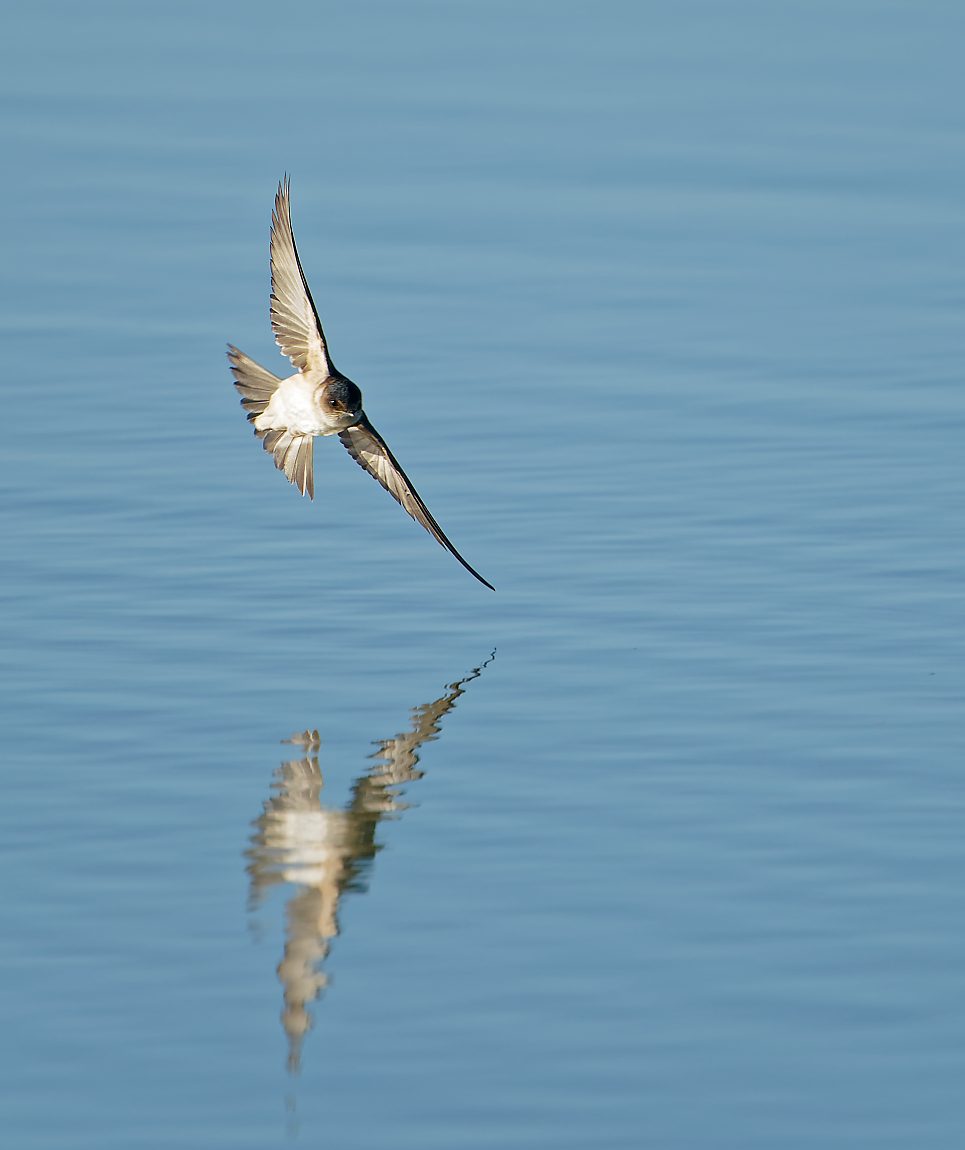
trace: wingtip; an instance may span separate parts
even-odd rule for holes
[[[438,540],[453,556],[464,568],[468,572],[478,581],[492,591],[495,592],[496,588],[468,563],[448,540],[444,535],[442,539]]]
[[[290,179],[287,171],[277,186],[272,216],[272,234],[279,225],[286,214],[290,223]]]
[[[468,563],[451,544],[447,539],[443,544],[464,568],[468,572],[478,581],[492,591],[495,592],[496,588]]]

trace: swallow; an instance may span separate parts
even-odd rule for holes
[[[275,195],[270,244],[271,285],[270,322],[279,348],[297,370],[286,378],[278,377],[229,343],[228,360],[244,410],[265,450],[272,454],[276,466],[303,495],[314,496],[313,447],[315,436],[337,435],[354,460],[365,470],[475,578],[490,589],[496,589],[465,560],[448,539],[364,410],[360,387],[336,369],[296,248],[291,221],[289,181],[286,175]]]

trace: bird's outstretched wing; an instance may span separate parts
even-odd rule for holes
[[[496,589],[467,563],[449,540],[426,506],[379,433],[364,415],[358,423],[339,434],[339,438],[356,462],[367,471],[390,493],[413,519],[424,527],[433,537],[455,557],[462,566],[480,582],[491,589]]]
[[[271,277],[272,287],[270,312],[271,324],[279,347],[300,371],[316,370],[327,376],[334,373],[324,334],[295,246],[290,214],[289,181],[288,176],[278,185],[272,217],[271,242]]]

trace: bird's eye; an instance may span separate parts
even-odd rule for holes
[[[347,412],[354,412],[360,409],[362,404],[362,395],[360,389],[350,380],[343,378],[334,381],[328,385],[328,399],[333,406]]]

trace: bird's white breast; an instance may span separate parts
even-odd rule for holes
[[[272,396],[264,412],[255,419],[254,425],[257,430],[284,429],[304,435],[322,435],[331,434],[342,426],[325,412],[321,404],[322,387],[319,381],[299,372],[283,380]]]

